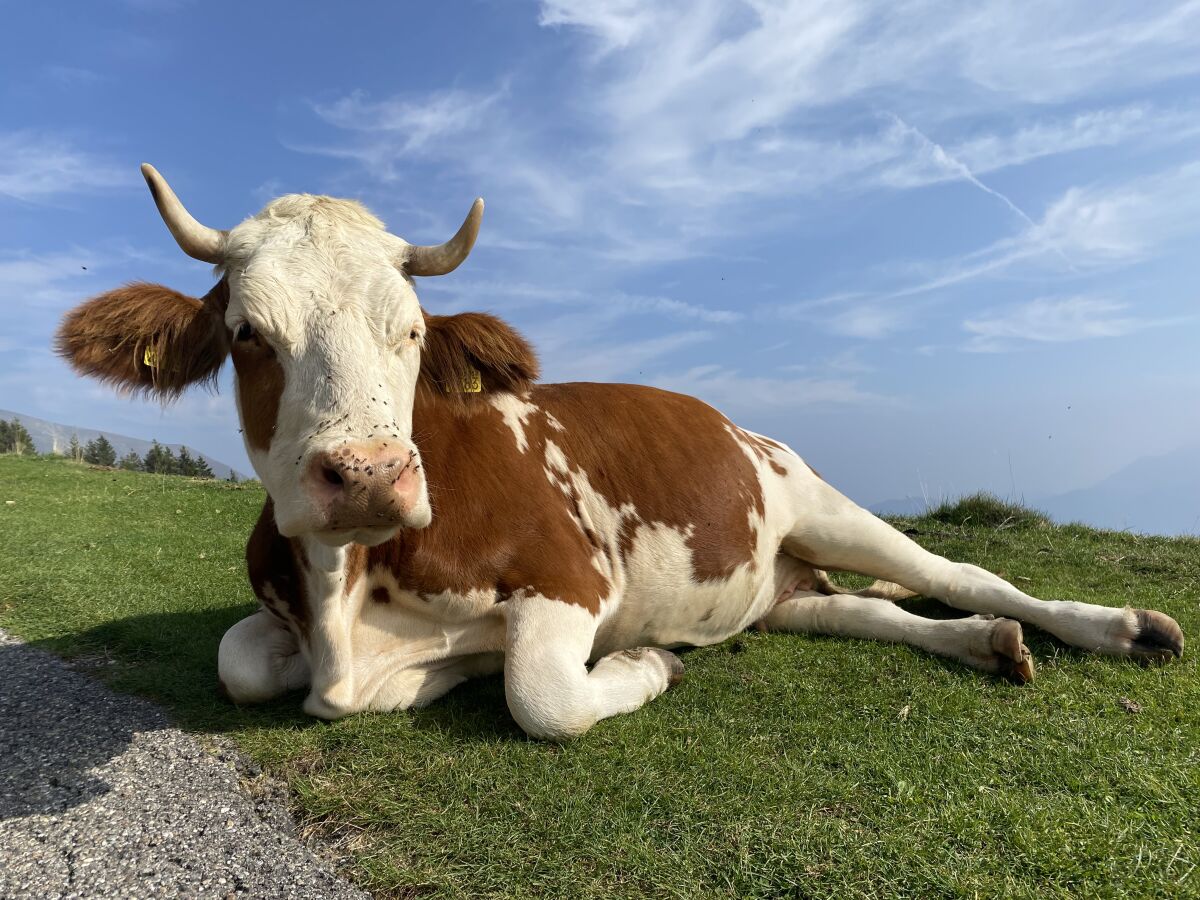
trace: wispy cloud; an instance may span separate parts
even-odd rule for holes
[[[104,79],[99,73],[94,70],[73,66],[51,64],[43,67],[42,72],[48,79],[61,87],[68,88],[76,88],[93,84]]]
[[[0,196],[29,201],[86,190],[102,189],[134,184],[133,177],[96,154],[80,149],[66,139],[52,135],[29,131],[0,133]]]
[[[444,139],[461,136],[480,127],[484,115],[503,95],[503,91],[484,94],[458,90],[445,90],[418,97],[397,96],[380,100],[372,100],[361,91],[330,102],[313,104],[314,111],[328,123],[337,127],[365,133],[392,136],[387,145],[388,151],[396,156],[420,154]]]
[[[1149,318],[1129,315],[1129,305],[1104,298],[1085,296],[1073,296],[1062,298],[1039,298],[1014,308],[995,312],[964,321],[963,328],[972,336],[965,349],[974,352],[998,352],[1033,343],[1058,343],[1118,337],[1150,328],[1179,323],[1179,318]]]
[[[1043,277],[1072,278],[1134,263],[1169,250],[1174,241],[1195,233],[1200,214],[1200,164],[1193,163],[1121,183],[1070,188],[1049,203],[1044,213],[1014,236],[1000,239],[978,250],[951,259],[910,265],[916,276],[884,289],[859,289],[817,298],[767,305],[757,309],[757,317],[818,323],[833,333],[860,338],[882,338],[913,325],[923,307],[904,302],[943,293],[976,280],[1000,276],[1020,268]]]
[[[380,181],[395,181],[408,170],[400,162],[429,158],[512,202],[507,240],[518,243],[547,239],[578,252],[638,266],[702,255],[730,236],[744,237],[806,216],[799,197],[835,190],[911,189],[958,179],[989,193],[1028,225],[1022,205],[982,179],[990,172],[1078,149],[1135,142],[1162,143],[1200,132],[1200,111],[1136,103],[1105,106],[1114,83],[1124,90],[1200,69],[1200,4],[1190,3],[1168,9],[1100,10],[1082,0],[1038,7],[1016,17],[1001,0],[972,4],[807,3],[802,0],[665,0],[654,5],[625,0],[543,0],[538,22],[595,51],[558,74],[554,93],[539,92],[540,116],[531,115],[527,84],[510,72],[498,73],[491,87],[456,88],[373,99],[360,92],[313,104],[321,120],[340,131],[336,139],[303,148],[356,161]],[[1000,131],[995,126],[1018,111],[1035,111],[1038,118]],[[1054,103],[1077,105],[1064,112],[1046,111]]]
[[[546,368],[555,380],[576,380],[601,381],[621,379],[645,381],[645,368],[679,351],[711,340],[713,336],[709,331],[697,330],[672,333],[642,339],[626,339],[600,343],[585,340],[571,328],[564,336],[565,340],[555,340],[544,332],[540,344],[545,347]]]
[[[1132,141],[1155,145],[1182,140],[1200,133],[1200,110],[1164,108],[1143,104],[1093,110],[1061,117],[1049,117],[1043,114],[1037,119],[1008,132],[986,131],[961,138],[948,147],[948,154],[977,174],[986,174],[1052,156],[1088,149],[1113,146]],[[939,164],[929,165],[920,155],[906,155],[883,169],[879,176],[881,183],[899,188],[913,188],[944,181],[955,175]]]
[[[89,250],[76,249],[43,254],[23,253],[7,253],[0,256],[0,297],[5,298],[5,307],[11,309],[18,306],[53,305],[78,295],[82,285],[90,279],[89,271],[94,272],[103,262],[103,257]]]
[[[791,377],[772,377],[745,375],[736,370],[715,364],[694,367],[678,373],[660,375],[651,382],[661,388],[694,395],[729,413],[735,410],[742,414],[850,405],[894,405],[898,400],[862,389],[853,378]]]
[[[636,315],[656,316],[714,324],[727,324],[743,320],[744,314],[732,310],[708,307],[666,296],[637,294],[616,290],[586,291],[576,288],[518,281],[459,281],[447,283],[433,280],[421,282],[419,288],[422,297],[432,298],[440,311],[478,309],[482,305],[510,312],[531,307],[547,306],[599,312],[605,319]]]

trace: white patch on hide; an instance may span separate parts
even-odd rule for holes
[[[500,412],[506,425],[513,431],[518,450],[523,453],[528,449],[528,444],[525,427],[530,416],[538,411],[538,407],[531,403],[525,398],[509,393],[503,393],[490,396],[488,400],[491,405]]]

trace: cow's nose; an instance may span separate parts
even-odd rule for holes
[[[411,449],[398,452],[381,444],[346,444],[334,449],[314,454],[308,468],[308,488],[324,514],[327,528],[356,528],[402,523],[418,502],[421,486],[420,467],[416,451]]]

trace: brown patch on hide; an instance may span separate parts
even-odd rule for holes
[[[66,315],[55,337],[55,350],[80,374],[91,376],[125,391],[154,394],[165,401],[177,397],[189,385],[200,383],[212,386],[229,349],[229,336],[223,320],[229,297],[224,278],[199,300],[158,284],[133,283],[98,296],[78,306]]]
[[[564,432],[539,427],[545,417],[532,417],[527,433],[534,432],[540,441],[530,440],[534,447],[548,439],[561,447],[572,470],[585,473],[590,484],[616,509],[630,504],[636,512],[636,519],[623,519],[618,549],[625,558],[631,552],[640,526],[662,524],[687,534],[685,542],[691,552],[693,573],[698,582],[728,578],[739,566],[752,562],[758,538],[750,523],[750,512],[762,517],[766,508],[756,470],[738,444],[724,415],[695,398],[643,386],[580,383],[538,386],[529,400],[564,425]]]
[[[495,409],[485,402],[464,407],[445,396],[428,392],[419,395],[414,414],[414,436],[421,452],[433,510],[433,522],[425,529],[403,530],[391,541],[373,548],[350,548],[363,554],[367,571],[389,571],[403,588],[431,598],[446,592],[462,594],[478,590],[495,592],[499,601],[527,591],[581,606],[595,613],[611,589],[607,579],[590,564],[596,550],[576,521],[572,503],[545,477],[542,455],[517,451],[512,432]]]
[[[243,431],[250,446],[259,451],[268,451],[276,429],[279,409],[285,378],[283,370],[274,351],[257,332],[251,339],[233,342],[232,354],[235,371],[240,414]]]
[[[301,562],[304,554],[298,543],[280,535],[276,526],[273,511],[273,502],[268,496],[246,548],[247,571],[252,588],[264,608],[286,624],[294,624],[301,634],[308,632],[309,612],[306,598],[304,574],[305,564]]]
[[[372,601],[378,604],[388,604],[391,600],[391,596],[389,590],[385,587],[380,586],[374,588],[371,592]]]
[[[425,314],[426,332],[421,357],[419,388],[429,399],[439,399],[454,406],[466,405],[490,393],[503,392],[521,393],[529,389],[539,376],[540,366],[535,353],[526,340],[509,325],[496,317],[483,313],[465,313],[449,316]],[[481,393],[462,392],[462,385],[472,379],[474,372],[480,372],[482,385]]]
[[[367,548],[358,544],[349,544],[347,548],[344,578],[343,593],[348,596],[367,569]]]

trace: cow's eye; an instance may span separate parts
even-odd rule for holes
[[[242,322],[238,327],[235,333],[235,340],[240,341],[244,341],[248,340],[254,336],[254,330],[250,323],[246,322]]]
[[[410,340],[417,341],[420,336],[418,331],[415,329],[410,332]]]

